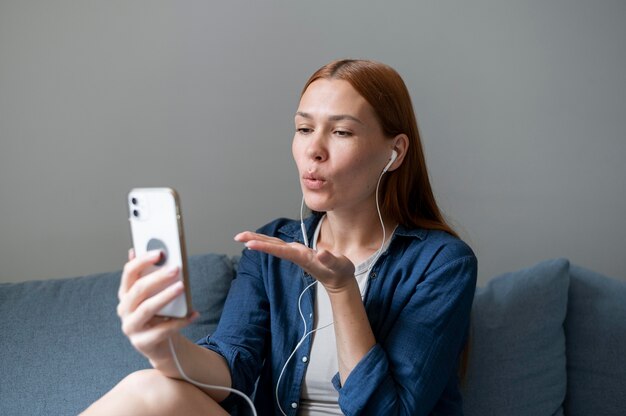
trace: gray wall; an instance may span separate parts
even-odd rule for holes
[[[294,114],[301,85],[316,68],[336,57],[376,58],[393,66],[403,75],[413,96],[436,193],[441,205],[479,256],[480,280],[548,258],[562,256],[603,273],[626,279],[626,74],[626,4],[622,1],[410,1],[364,6],[362,1],[267,2],[0,0],[0,281],[14,281],[85,274],[121,268],[130,244],[124,195],[132,186],[175,186],[182,196],[190,252],[238,253],[242,248],[231,240],[236,231],[257,227],[278,216],[297,217],[300,200],[298,181],[290,150]]]

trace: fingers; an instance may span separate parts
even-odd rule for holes
[[[182,282],[176,282],[149,298],[140,303],[134,311],[123,315],[122,331],[128,336],[132,336],[134,334],[145,330],[149,322],[153,321],[158,312],[166,305],[184,292],[184,287]]]
[[[118,315],[122,317],[127,314],[133,312],[142,302],[167,288],[169,286],[179,281],[179,275],[180,269],[177,267],[160,269],[138,279],[135,282],[126,293],[121,296],[118,306]]]
[[[267,236],[263,234],[246,231],[236,235],[235,240],[239,242],[243,242],[248,249],[260,251],[292,262],[298,265],[308,272],[312,271],[312,264],[315,259],[315,251],[299,243],[295,242],[287,243],[279,238]]]
[[[257,233],[246,231],[236,235],[234,239],[239,242],[243,242],[248,249],[260,251],[295,263],[321,283],[328,289],[332,289],[343,288],[348,283],[355,281],[354,275],[355,269],[354,265],[349,258],[343,255],[335,255],[331,252],[323,249],[316,252],[300,243],[294,242],[288,243],[276,237],[272,237]]]
[[[246,248],[257,249],[257,247],[284,247],[284,248],[301,246],[304,247],[302,244],[296,243],[287,243],[279,238],[269,236],[262,234],[247,231],[238,234],[234,237],[235,241],[245,243]]]
[[[298,243],[286,243],[281,240],[280,242],[261,240],[250,240],[245,244],[248,249],[260,251],[295,263],[306,269],[314,255],[314,251]]]
[[[157,315],[164,307],[184,292],[184,286],[180,278],[180,268],[159,268],[150,272],[150,267],[155,265],[159,260],[162,254],[159,250],[149,252],[138,257],[132,248],[128,253],[128,261],[124,267],[118,293],[119,301],[117,312],[121,319],[123,332],[138,351],[150,359],[163,356],[167,350],[166,339],[179,331],[200,315],[196,312],[184,319],[168,319]]]
[[[281,244],[287,244],[282,240],[275,237],[271,237],[263,234],[247,231],[238,234],[234,237],[235,241],[246,243],[250,241],[261,241],[270,243]]]
[[[125,265],[123,269],[122,276],[118,293],[118,298],[121,299],[124,294],[129,290],[141,275],[141,274],[148,266],[153,265],[158,261],[162,253],[158,250],[151,251],[137,258],[133,249],[132,254],[129,250],[129,260]]]
[[[199,312],[195,312],[190,316],[183,319],[172,319],[154,318],[157,319],[161,319],[160,322],[156,323],[146,330],[139,332],[130,337],[130,340],[133,346],[140,351],[143,351],[150,348],[151,346],[156,345],[170,337],[188,325],[199,317]]]

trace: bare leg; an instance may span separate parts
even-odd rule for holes
[[[82,415],[86,416],[105,415],[170,415],[174,414],[195,415],[229,415],[226,411],[209,396],[200,389],[184,381],[173,379],[165,376],[157,370],[142,370],[131,374],[125,378],[100,399],[91,405]]]

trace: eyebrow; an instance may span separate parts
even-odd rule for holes
[[[327,118],[331,121],[351,120],[356,122],[362,125],[365,125],[362,121],[355,117],[347,114],[341,114],[337,115],[332,115]],[[313,118],[310,114],[305,112],[297,111],[295,116],[300,116],[304,118],[313,119]]]

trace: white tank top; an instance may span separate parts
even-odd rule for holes
[[[314,307],[314,328],[326,327],[311,334],[312,344],[310,355],[306,358],[309,362],[302,389],[299,415],[307,416],[330,415],[342,415],[338,402],[338,394],[331,381],[338,371],[338,364],[335,333],[333,325],[329,325],[333,321],[331,304],[327,292],[322,284],[316,284],[316,297]],[[377,258],[375,253],[355,268],[355,275],[363,299],[367,288],[370,264]],[[313,237],[313,249],[316,249],[316,245],[324,218],[323,216],[318,224]],[[392,238],[388,238],[382,251],[386,250]]]

